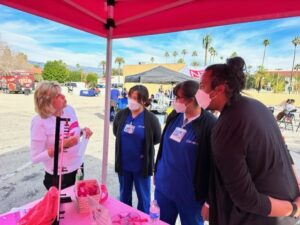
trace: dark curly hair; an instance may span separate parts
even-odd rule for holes
[[[209,66],[204,70],[207,71],[212,71],[211,78],[211,88],[213,89],[217,86],[221,84],[226,84],[226,96],[231,100],[237,97],[240,93],[245,87],[245,85],[246,77],[244,72],[246,67],[245,66],[245,62],[243,58],[239,57],[235,57],[227,59],[226,64],[216,64]]]

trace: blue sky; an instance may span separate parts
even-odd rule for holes
[[[265,62],[265,67],[269,69],[291,69],[294,47],[291,42],[293,38],[300,35],[300,17],[289,18],[256,22],[246,23],[179,32],[164,34],[114,40],[113,45],[113,58],[120,56],[124,58],[126,64],[136,64],[140,62],[150,63],[150,58],[154,57],[156,63],[165,63],[166,61],[164,54],[167,50],[170,54],[176,50],[179,54],[177,59],[183,56],[181,54],[182,49],[187,49],[188,53],[184,58],[188,65],[193,61],[192,53],[195,49],[198,53],[197,59],[203,67],[204,61],[204,50],[202,46],[202,39],[205,34],[211,35],[213,40],[212,45],[216,50],[218,54],[215,58],[214,63],[224,62],[219,57],[227,58],[235,51],[246,60],[247,65],[251,65],[254,69],[261,64],[264,47],[262,43],[265,38],[269,39],[270,44],[267,48]],[[97,67],[100,61],[105,60],[106,40],[103,38],[87,33],[32,15],[0,5],[0,40],[8,45],[16,52],[22,52],[26,54],[30,60],[45,62],[48,60],[53,60],[60,59],[70,65],[75,65],[78,63],[83,66],[90,66]],[[296,57],[296,64],[300,62],[300,49]],[[169,57],[168,62],[174,62],[174,57]]]

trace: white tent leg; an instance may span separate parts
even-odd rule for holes
[[[105,100],[105,105],[104,124],[103,145],[102,169],[102,176],[101,183],[106,185],[107,181],[107,175],[108,159],[109,139],[110,119],[110,104],[111,92],[110,94],[111,88],[111,78],[112,64],[111,66],[112,60],[112,35],[113,29],[112,27],[108,29],[107,43],[106,56],[106,71]]]

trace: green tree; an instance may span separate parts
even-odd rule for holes
[[[186,54],[188,53],[186,49],[183,49],[181,53],[183,56],[183,61],[184,59]]]
[[[236,57],[238,55],[237,52],[234,51],[230,56],[230,58]]]
[[[245,89],[250,89],[255,88],[255,80],[254,76],[248,75],[246,76]]]
[[[169,56],[170,56],[168,51],[166,51],[164,55],[166,58],[166,62],[167,64],[167,60]]]
[[[174,64],[176,62],[176,58],[178,54],[177,51],[174,51],[172,54],[174,58]]]
[[[258,92],[264,87],[265,82],[265,78],[267,74],[267,71],[261,66],[259,66],[257,71],[256,72],[254,76],[255,80],[255,85]]]
[[[298,36],[296,37],[292,40],[292,42],[294,46],[294,53],[293,60],[292,69],[290,77],[290,84],[289,93],[290,93],[292,85],[293,73],[295,61],[296,53],[296,49],[299,44],[300,46],[300,37]]]
[[[154,57],[151,57],[150,60],[152,64],[153,64],[155,60]]]
[[[180,58],[177,62],[177,63],[184,64],[185,63],[183,58]]]
[[[68,76],[68,72],[67,65],[61,60],[56,60],[52,61],[47,61],[44,67],[42,74],[44,80],[52,80],[60,82],[58,83],[63,83],[67,80]]]
[[[119,72],[118,70],[119,74],[118,79],[118,83],[120,83],[120,75],[122,74],[121,71],[121,65],[125,63],[125,61],[123,57],[116,57],[115,62],[115,63],[119,65],[118,66]]]
[[[96,73],[89,73],[88,75],[87,73],[86,79],[86,83],[89,88],[93,88],[96,87],[98,81],[98,77]]]
[[[35,82],[39,82],[43,81],[43,79],[42,75],[38,74],[34,74],[34,76]]]
[[[69,71],[69,75],[67,81],[80,82],[82,81],[82,72],[80,71]]]
[[[200,65],[200,63],[196,61],[194,61],[191,63],[191,67],[192,66],[196,67]]]
[[[197,55],[198,57],[198,52],[196,50],[192,52],[192,56],[195,62]]]
[[[112,75],[115,76],[119,75],[119,70],[116,68],[112,68]]]
[[[298,73],[298,72],[300,69],[300,64],[296,64],[294,67],[295,71],[296,69],[297,75],[295,78],[296,81],[294,86],[296,91],[299,92],[300,88],[300,77]]]
[[[207,63],[207,56],[208,50],[212,42],[212,40],[211,36],[207,34],[208,35],[205,35],[202,41],[203,47],[205,50],[205,59],[204,64],[206,67]]]
[[[264,48],[264,50],[262,62],[261,66],[263,67],[264,66],[264,62],[265,58],[266,48],[270,43],[271,42],[267,39],[266,38],[263,42]]]
[[[214,58],[217,54],[216,50],[212,47],[211,46],[208,50],[208,51],[210,54],[210,58],[209,63],[211,63],[211,59],[213,59],[214,62]]]

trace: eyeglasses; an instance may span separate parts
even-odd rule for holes
[[[180,97],[181,96],[175,96],[176,101],[177,100],[186,98],[184,96]]]

